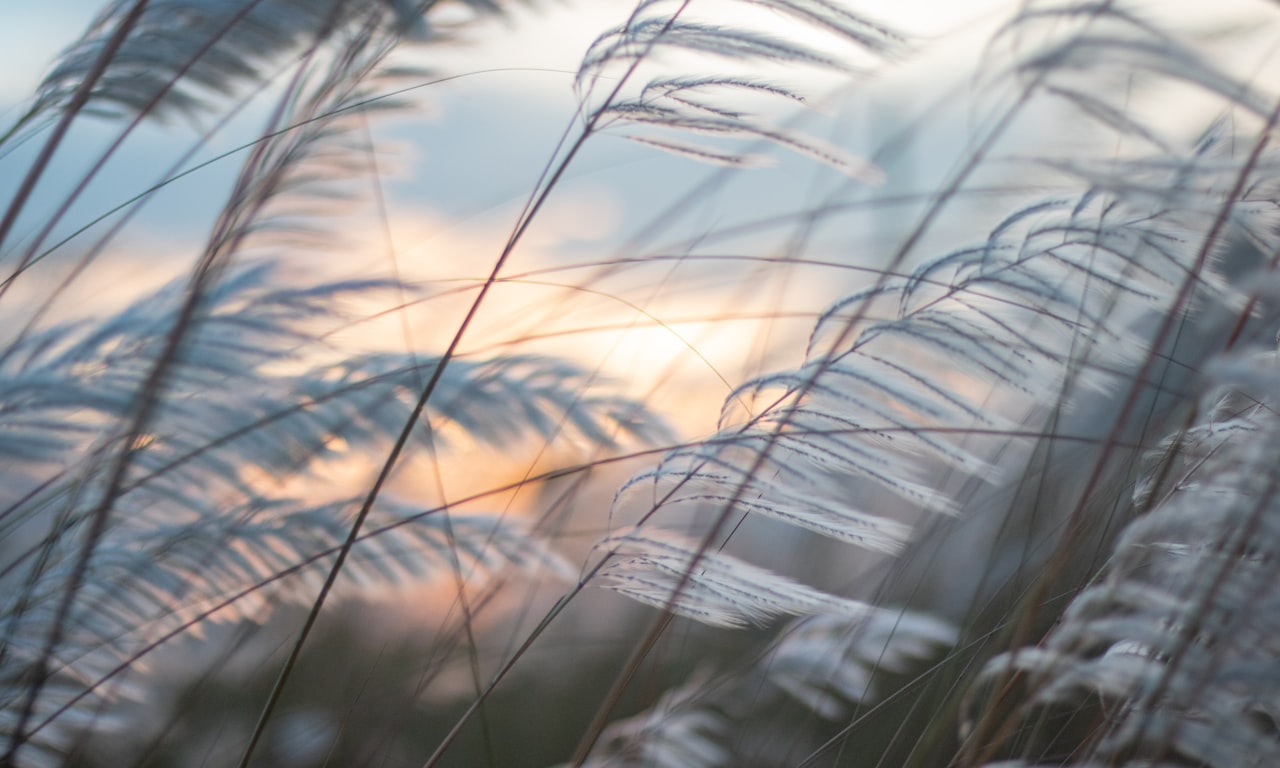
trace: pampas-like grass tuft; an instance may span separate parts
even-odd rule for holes
[[[1276,581],[1275,267],[1280,206],[1274,138],[1280,96],[1244,62],[1213,55],[1213,43],[1128,2],[1019,3],[991,33],[973,78],[976,134],[955,166],[872,260],[832,256],[820,233],[855,240],[849,210],[890,204],[897,139],[870,151],[795,115],[813,101],[793,73],[816,70],[868,89],[930,48],[862,11],[854,0],[728,0],[719,4],[648,0],[588,46],[571,84],[580,108],[498,250],[478,258],[480,277],[436,349],[363,348],[340,332],[366,320],[350,308],[391,296],[388,314],[446,293],[407,279],[302,277],[289,252],[330,253],[331,203],[369,169],[367,121],[424,73],[397,65],[401,46],[438,44],[459,23],[446,2],[126,0],[111,3],[55,64],[0,142],[14,182],[0,229],[0,310],[15,321],[0,338],[0,738],[0,766],[93,765],[99,744],[116,764],[367,765],[780,766],[1235,766],[1280,764],[1279,654],[1270,610]],[[573,291],[612,296],[605,279],[638,265],[772,262],[778,282],[803,266],[864,269],[859,285],[823,306],[808,306],[809,339],[783,366],[732,383],[712,434],[686,435],[661,399],[623,395],[591,364],[509,348],[484,356],[467,352],[480,312],[500,301],[515,255],[592,146],[613,136],[716,170]],[[235,114],[255,91],[270,107],[204,242],[179,258],[185,275],[110,312],[63,318],[54,299],[102,261],[147,195],[110,225],[53,241],[74,203],[139,125],[182,118],[203,126]],[[370,596],[404,584],[433,584],[448,595],[441,622],[401,675],[398,711],[368,729],[354,700],[335,721],[291,700],[340,590]],[[203,635],[213,670],[181,681],[198,699],[239,645],[212,640],[276,625],[286,605],[300,611],[229,733],[184,756],[171,732],[190,728],[176,702],[141,740],[128,737],[145,712],[165,709],[166,684],[146,668],[168,651]],[[688,209],[730,193],[725,181],[777,160],[783,175],[808,164],[820,202],[790,201],[758,231],[786,234],[762,256],[731,234],[754,223],[709,223],[680,249],[646,249]],[[453,456],[510,454],[535,445],[523,472],[463,501],[418,499],[405,476]],[[101,157],[45,216],[35,195],[76,124],[92,119],[118,130]],[[1009,149],[1020,124],[1046,114],[1069,126],[1026,151]],[[987,233],[928,253],[956,209]],[[359,487],[335,489],[325,476],[344,460],[367,469]],[[481,505],[509,491],[537,508],[530,519]],[[611,506],[580,509],[603,483],[617,483]],[[465,1],[471,22],[504,12],[491,2]],[[1177,98],[1196,108],[1190,119],[1152,108]],[[977,196],[991,173],[1013,180],[987,199]],[[594,670],[554,698],[575,663]],[[620,300],[675,335],[646,302]],[[551,651],[557,639],[607,651]],[[649,298],[679,289],[672,270]]]

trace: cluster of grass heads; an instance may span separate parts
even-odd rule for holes
[[[369,120],[433,78],[399,57],[505,11],[495,3],[358,0],[115,0],[57,62],[0,140],[11,195],[0,223],[0,312],[10,319],[0,343],[0,765],[285,765],[862,766],[1280,766],[1280,653],[1272,626],[1278,552],[1275,280],[1280,200],[1271,143],[1280,107],[1256,61],[1125,2],[1017,3],[992,29],[966,82],[973,135],[935,187],[910,191],[894,173],[940,108],[867,148],[807,121],[799,71],[838,80],[855,95],[892,79],[935,44],[899,32],[840,0],[647,0],[587,48],[571,83],[578,110],[494,252],[467,254],[467,286],[392,275],[334,279],[306,259],[343,259],[334,226],[375,166]],[[537,355],[537,333],[474,344],[481,318],[518,282],[616,302],[674,337],[660,302],[695,277],[766,294],[808,274],[837,274],[842,295],[801,297],[802,340],[768,348],[773,365],[731,382],[715,430],[695,435],[659,394],[625,396],[598,360]],[[621,136],[649,151],[716,167],[598,258],[532,269],[519,260],[534,230],[598,142]],[[89,283],[120,268],[122,240],[144,208],[165,197],[228,124],[258,120],[253,140],[213,163],[236,171],[202,241],[155,269],[177,277],[94,314],[67,308]],[[167,120],[190,121],[199,136],[146,192],[77,222],[120,148]],[[374,596],[406,584],[427,585],[445,606],[398,642],[335,615],[335,590]],[[807,191],[734,217],[735,181],[757,173],[806,179]],[[85,124],[109,131],[104,147],[66,188],[49,197],[49,179]],[[514,480],[488,476],[466,499],[444,492],[449,469],[519,454]],[[362,327],[423,310],[438,348],[413,343],[409,319],[391,348]],[[648,607],[624,612],[609,591]],[[413,476],[435,473],[435,498]],[[503,508],[523,491],[528,514]]]

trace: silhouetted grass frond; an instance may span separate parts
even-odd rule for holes
[[[966,87],[937,85],[938,65],[907,87],[950,90],[912,122],[894,80],[940,40],[903,33],[841,0],[642,0],[623,22],[593,39],[563,86],[577,95],[576,113],[491,253],[476,253],[455,221],[429,266],[404,262],[369,120],[422,74],[394,57],[405,40],[441,41],[455,25],[503,12],[500,3],[400,0],[113,0],[50,70],[0,143],[0,161],[20,165],[1,220],[0,371],[0,768],[91,764],[125,755],[137,764],[474,765],[566,764],[590,768],[1023,767],[1223,768],[1280,765],[1277,479],[1275,262],[1280,251],[1280,164],[1273,148],[1280,107],[1266,62],[1226,54],[1236,38],[1167,24],[1174,8],[1112,1],[1016,3],[992,19]],[[106,312],[68,310],[90,275],[109,271],[121,231],[249,103],[264,109],[199,243],[165,250],[167,286],[132,292]],[[583,239],[604,205],[554,206],[610,164],[582,167],[586,146],[611,133],[719,168],[686,192],[655,162],[660,180],[617,208],[659,210],[614,252],[562,258],[542,219]],[[393,633],[361,630],[340,666],[326,658],[318,687],[338,689],[341,665],[361,687],[336,715],[284,717],[333,593],[379,594],[392,585],[421,587],[431,611],[395,612],[411,647],[391,667],[398,686],[364,695]],[[147,195],[59,241],[65,221],[137,126],[153,117],[215,123]],[[696,430],[675,364],[649,362],[660,337],[696,354],[724,403]],[[38,195],[81,120],[108,118],[107,147],[50,202]],[[202,649],[179,696],[144,671],[180,638],[243,630],[221,649]],[[701,347],[698,327],[762,317],[776,324],[728,352]],[[391,265],[357,263],[366,231],[342,225],[362,201],[363,180]],[[192,739],[184,714],[221,685],[225,736]],[[616,381],[610,369],[634,331],[637,381]],[[266,677],[242,672],[271,656],[246,641],[252,630],[281,651]],[[786,157],[758,189],[736,171],[768,164],[775,149]],[[502,304],[515,288],[563,291],[547,302]],[[450,290],[424,291],[411,276],[440,273]],[[125,704],[164,714],[149,732]],[[627,308],[624,321],[577,300]],[[290,604],[304,617],[273,636]]]
[[[695,700],[706,680],[696,677],[686,685],[666,691],[651,708],[630,718],[613,723],[603,734],[598,753],[577,764],[583,768],[623,768],[645,766],[652,768],[714,768],[727,765],[730,755],[720,743],[730,726],[724,714]]]
[[[33,117],[65,109],[85,83],[91,88],[86,109],[107,114],[159,116],[208,113],[236,89],[262,82],[289,56],[331,41],[339,56],[360,36],[412,33],[421,39],[430,36],[430,12],[435,3],[373,0],[241,0],[213,3],[196,0],[114,0],[62,56],[40,85],[31,113]],[[492,3],[475,0],[467,4],[486,13],[498,11]]]
[[[1149,764],[1153,761],[1211,766],[1264,765],[1280,758],[1274,726],[1277,709],[1272,682],[1276,660],[1274,598],[1275,484],[1274,352],[1246,354],[1211,365],[1202,403],[1203,421],[1152,454],[1142,499],[1152,510],[1128,525],[1121,534],[1100,581],[1079,593],[1038,648],[1017,650],[990,661],[985,677],[996,680],[1018,679],[1027,693],[1016,714],[1033,725],[1054,723],[1053,712],[1073,712],[1085,729],[1063,735],[1043,727],[1032,727],[1013,748],[1027,757],[1020,764]]]
[[[749,151],[729,151],[717,145],[692,143],[668,135],[692,134],[769,143],[794,151],[866,181],[880,180],[877,169],[838,146],[806,133],[766,122],[761,116],[716,103],[727,95],[746,94],[804,103],[804,96],[794,88],[750,77],[751,68],[764,64],[800,65],[843,73],[853,68],[847,57],[821,54],[809,47],[741,25],[724,26],[685,20],[688,3],[651,0],[640,4],[627,22],[594,40],[584,57],[575,82],[587,105],[604,77],[618,68],[630,74],[643,63],[667,53],[700,54],[713,62],[735,64],[745,72],[740,76],[712,75],[653,79],[632,99],[615,94],[591,110],[587,122],[607,128],[616,124],[649,129],[621,135],[695,160],[730,166],[758,165],[764,158]],[[743,0],[742,6],[759,5],[835,34],[860,51],[886,57],[902,47],[902,38],[884,26],[826,2],[784,2]]]
[[[233,273],[202,297],[199,323],[183,344],[145,438],[123,446],[116,424],[129,414],[183,302],[182,283],[171,285],[98,322],[59,323],[8,347],[4,428],[11,482],[32,489],[2,512],[0,527],[10,536],[33,524],[46,531],[44,538],[6,564],[4,577],[14,586],[0,609],[2,636],[16,650],[3,656],[9,681],[3,696],[6,717],[18,722],[24,696],[41,673],[37,649],[56,617],[59,589],[69,582],[91,513],[107,489],[108,456],[123,450],[130,454],[130,470],[113,498],[111,519],[98,534],[76,597],[64,618],[51,683],[28,717],[37,730],[62,733],[68,698],[98,692],[112,669],[154,640],[213,616],[262,619],[272,600],[308,601],[321,564],[343,542],[358,502],[347,500],[310,505],[271,492],[294,478],[306,478],[319,460],[386,444],[410,417],[416,386],[441,359],[388,354],[346,358],[299,373],[275,372],[283,363],[315,350],[314,322],[334,319],[342,296],[389,289],[387,281],[361,281],[296,288],[280,287],[278,273],[264,265]],[[666,433],[638,402],[582,393],[590,380],[570,363],[522,356],[448,365],[436,405],[426,414],[425,436],[452,424],[481,441],[499,447],[530,433],[549,439],[563,432],[593,443],[613,444],[619,437],[659,438]],[[355,548],[349,573],[366,586],[455,570],[478,576],[509,564],[547,566],[565,575],[567,566],[516,523],[443,513],[406,519],[404,513],[380,508],[369,518],[371,527],[385,532]],[[256,591],[295,571],[305,578],[286,590]],[[54,736],[36,741],[51,750],[60,740]],[[70,680],[89,681],[77,692]]]

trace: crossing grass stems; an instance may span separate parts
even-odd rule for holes
[[[182,714],[138,742],[124,736],[167,683],[146,669],[171,646],[197,647],[211,671],[181,680],[199,698],[257,626],[285,626],[271,674],[232,706],[254,711],[243,731],[205,743],[207,764],[506,764],[532,754],[578,766],[1234,766],[1280,764],[1276,582],[1280,553],[1276,341],[1277,172],[1271,145],[1280,102],[1265,80],[1144,6],[1120,2],[1016,3],[989,35],[972,77],[976,134],[937,188],[920,193],[894,242],[866,264],[830,260],[813,233],[854,226],[845,213],[888,203],[878,188],[910,128],[865,156],[784,116],[809,102],[789,71],[827,71],[862,89],[927,55],[930,46],[839,0],[646,0],[588,47],[571,84],[580,108],[440,349],[372,350],[339,340],[369,301],[430,305],[439,287],[396,278],[324,280],[287,257],[324,244],[328,201],[369,172],[368,121],[381,112],[413,113],[399,97],[437,76],[400,65],[399,50],[434,46],[512,10],[494,2],[115,0],[63,54],[0,139],[12,190],[0,225],[7,324],[0,360],[0,440],[5,488],[0,518],[0,765],[93,764],[91,743],[132,764],[190,764],[165,739]],[[774,280],[808,266],[863,269],[855,290],[813,311],[808,345],[786,365],[731,385],[716,431],[690,435],[657,398],[623,396],[588,363],[522,352],[470,353],[474,319],[517,274],[511,260],[589,146],[613,135],[713,168],[700,184],[572,287],[587,292],[640,264],[772,264]],[[283,703],[307,678],[308,651],[326,644],[334,588],[370,595],[422,580],[447,583],[455,605],[424,657],[404,653],[397,695],[414,704],[371,725],[349,704],[336,722]],[[249,103],[268,103],[256,139],[215,162],[239,165],[233,185],[179,278],[99,316],[64,316],[56,300],[104,262],[138,213],[187,173],[194,154]],[[540,483],[578,492],[615,463],[635,472],[593,516],[594,546],[570,556],[558,500],[530,519],[415,498],[389,485],[410,461],[447,457],[461,440],[494,451],[569,440],[579,457],[477,493],[474,503]],[[655,245],[683,207],[779,156],[823,168],[829,194],[754,223],[710,226],[679,248]],[[139,128],[181,121],[203,133],[155,186],[83,228],[72,224],[75,205]],[[566,699],[562,722],[546,724],[553,677],[534,663],[544,638],[588,636],[578,605],[600,605],[599,588],[647,605]],[[51,207],[34,196],[78,125],[89,121],[113,131],[101,155]],[[825,566],[862,564],[851,583],[817,586],[738,545],[753,529]],[[1090,140],[1069,142],[1048,131],[1030,154],[1007,151],[1020,125],[1047,110]],[[764,255],[702,251],[738,229],[785,234],[786,248]],[[984,220],[987,236],[926,254],[957,209]],[[372,468],[364,486],[306,494],[336,462],[357,458]],[[1194,94],[1199,129],[1136,105],[1146,95]],[[491,621],[512,588],[533,583],[553,599],[529,602],[530,621]],[[430,696],[451,668],[468,680],[461,704]],[[530,720],[546,745],[507,749]],[[1020,181],[981,197],[992,168]],[[399,740],[426,718],[434,721],[427,744]],[[766,33],[747,11],[788,22]]]

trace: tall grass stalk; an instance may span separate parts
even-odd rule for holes
[[[514,10],[489,1],[122,0],[110,3],[56,62],[0,139],[10,196],[0,224],[0,312],[10,320],[0,340],[0,766],[248,765],[897,766],[1234,766],[1280,764],[1276,629],[1276,362],[1277,161],[1270,146],[1280,112],[1259,33],[1196,34],[1161,9],[1117,1],[1013,4],[987,28],[957,117],[952,93],[871,138],[847,130],[901,104],[884,92],[912,83],[943,41],[902,32],[843,0],[646,0],[590,44],[569,81],[576,110],[499,239],[421,263],[398,250],[377,121],[417,119],[405,94],[446,80],[410,63]],[[643,162],[612,169],[618,184],[653,173],[618,242],[592,244],[589,257],[544,235],[607,148]],[[172,204],[187,180],[214,168],[227,178],[203,239],[148,263],[148,278],[109,300],[93,294],[128,269],[147,206]],[[687,348],[725,403],[713,425],[676,401],[696,389],[677,365],[645,363],[617,379],[616,346],[650,330]],[[196,138],[146,192],[96,211],[96,195],[131,148],[186,124]],[[924,138],[957,119],[974,127],[945,172],[929,167],[919,190],[904,178],[909,160],[943,165]],[[756,342],[724,350],[687,328],[748,321]],[[392,266],[370,268],[355,221],[369,209]],[[255,120],[250,141],[210,162],[191,163]],[[81,141],[108,136],[77,176],[62,178]],[[1241,18],[1271,24],[1272,7],[1241,2]],[[678,173],[713,166],[682,194]],[[413,614],[400,630],[369,626]]]

